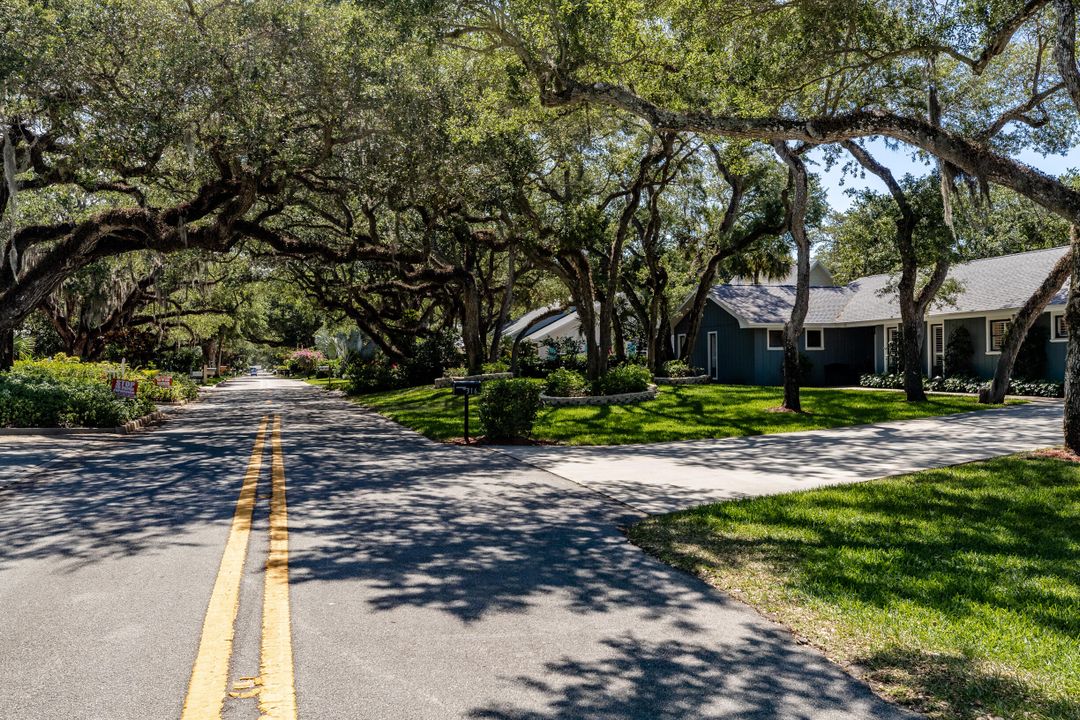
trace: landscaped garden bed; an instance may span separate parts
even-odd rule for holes
[[[657,557],[699,576],[786,625],[892,699],[939,719],[968,720],[992,718],[1073,719],[1080,717],[1080,468],[1067,460],[1035,455],[1017,456],[859,484],[707,506],[642,521],[629,530],[630,539]]]
[[[12,370],[0,375],[0,428],[124,428],[136,421],[147,421],[156,412],[155,403],[188,401],[197,397],[197,387],[186,378],[171,375],[167,384],[158,371],[126,369],[112,363],[84,363],[75,358],[59,356],[53,359],[17,362]],[[111,386],[111,380],[121,378],[135,382],[136,397],[119,397]]]
[[[986,409],[973,397],[935,396],[925,403],[907,403],[901,394],[883,391],[806,388],[802,391],[805,414],[767,412],[782,402],[782,388],[709,384],[666,388],[656,399],[632,405],[597,407],[553,407],[541,409],[531,436],[535,441],[582,445],[641,443],[800,431],[917,418]],[[435,389],[429,385],[356,396],[356,401],[436,440],[448,440],[462,436],[463,402],[448,389]],[[471,404],[473,426],[480,427],[475,403]]]
[[[929,378],[923,377],[923,388],[928,391],[960,393],[978,395],[980,388],[989,386],[989,381],[971,377]],[[1059,398],[1064,396],[1064,384],[1059,382],[1043,380],[1039,381],[1014,379],[1010,384],[1008,394],[1018,396]],[[879,389],[904,389],[904,375],[899,373],[883,374],[864,374],[860,378],[860,386]]]

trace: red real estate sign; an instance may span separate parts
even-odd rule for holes
[[[135,380],[118,379],[112,379],[111,386],[113,391],[118,397],[131,398],[135,398],[137,394],[138,382]]]
[[[163,375],[155,376],[155,383],[158,387],[167,388],[171,387],[173,383],[173,380],[172,376]]]

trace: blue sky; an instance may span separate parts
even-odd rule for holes
[[[814,150],[808,158],[818,163],[810,168],[821,178],[826,190],[831,207],[837,211],[843,211],[850,206],[853,199],[844,191],[853,187],[859,188],[868,186],[883,192],[887,191],[884,184],[876,177],[867,173],[865,179],[842,174],[842,166],[848,158],[846,152],[830,170],[826,170],[821,150]],[[888,167],[898,178],[908,173],[918,176],[928,175],[932,167],[921,159],[912,157],[911,149],[890,149],[881,139],[875,138],[866,143],[875,158]],[[1059,175],[1072,168],[1080,168],[1080,147],[1075,147],[1065,156],[1043,156],[1035,152],[1025,151],[1017,159],[1049,174]]]

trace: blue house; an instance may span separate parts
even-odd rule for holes
[[[826,268],[816,262],[812,265],[809,308],[799,349],[810,362],[808,385],[839,385],[856,383],[859,374],[892,371],[889,348],[896,339],[901,319],[892,275],[862,277],[844,286],[836,285]],[[1008,328],[1016,312],[1036,290],[1068,248],[1060,247],[968,262],[954,266],[949,273],[951,291],[935,303],[925,321],[921,351],[927,376],[939,374],[947,342],[958,327],[966,328],[974,344],[972,366],[978,377],[991,378]],[[712,288],[690,362],[703,369],[716,382],[739,384],[774,385],[782,383],[782,329],[791,312],[795,293],[794,276],[770,285],[738,280]],[[1047,379],[1063,381],[1068,330],[1064,317],[1068,287],[1060,289],[1035,325],[1046,330]],[[686,339],[688,301],[676,316],[672,344],[678,353]]]

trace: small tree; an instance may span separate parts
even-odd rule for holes
[[[1017,379],[1030,380],[1041,380],[1045,378],[1048,359],[1046,350],[1046,346],[1049,336],[1049,329],[1040,326],[1030,328],[1018,352],[1014,366],[1013,374]]]
[[[946,344],[943,361],[945,375],[949,377],[968,377],[974,375],[973,361],[974,345],[970,332],[963,326],[959,326],[952,331]]]

